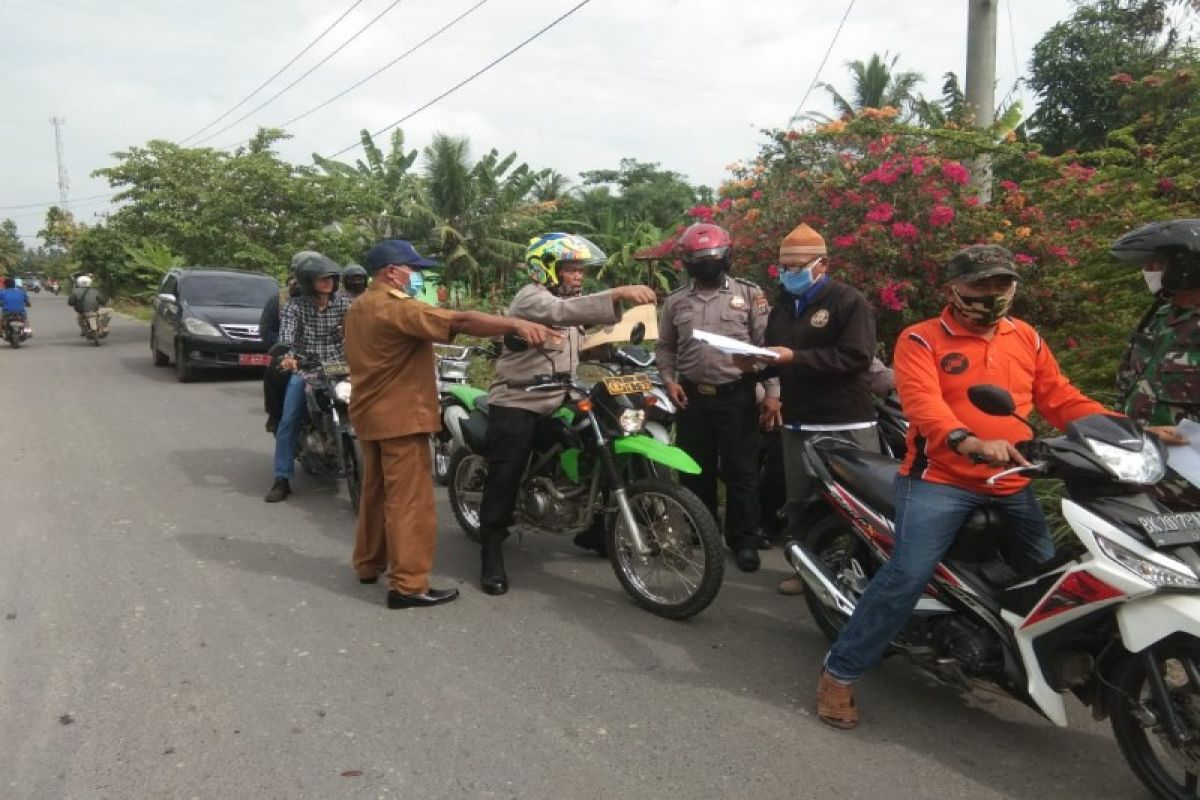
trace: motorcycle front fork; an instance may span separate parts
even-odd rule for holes
[[[622,520],[629,532],[634,551],[640,556],[650,556],[654,550],[648,545],[634,514],[627,493],[624,479],[618,468],[613,450],[603,434],[593,411],[589,411],[588,414],[595,437],[602,467],[609,484],[612,488],[612,495]]]

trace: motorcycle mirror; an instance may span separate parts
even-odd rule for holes
[[[511,351],[519,353],[528,350],[529,344],[527,340],[513,333],[509,333],[504,336],[504,347]]]
[[[988,384],[981,384],[968,387],[968,398],[973,405],[985,413],[992,416],[1010,416],[1015,414],[1015,402],[1010,392],[999,386]]]
[[[644,322],[639,322],[633,326],[631,331],[629,340],[632,345],[640,345],[645,338],[646,330],[646,326]]]

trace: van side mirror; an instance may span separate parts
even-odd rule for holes
[[[157,296],[157,300],[164,303],[174,303],[178,301],[175,295],[168,293],[159,293]]]
[[[968,398],[975,407],[987,414],[993,416],[1010,416],[1015,414],[1015,402],[1010,392],[999,386],[988,384],[981,384],[968,387]]]

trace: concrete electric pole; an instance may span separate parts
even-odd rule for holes
[[[965,84],[965,102],[974,127],[979,130],[989,127],[994,122],[995,90],[996,37],[999,0],[969,0],[966,77]],[[992,188],[992,172],[990,155],[981,155],[976,159],[974,183],[981,201],[990,201]]]
[[[50,120],[55,132],[55,142],[57,162],[59,197],[60,196],[60,208],[65,212],[69,212],[69,181],[65,161],[65,156],[62,132],[63,127],[67,120],[54,116]]]

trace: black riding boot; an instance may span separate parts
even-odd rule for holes
[[[505,569],[502,552],[502,542],[505,537],[494,532],[496,531],[481,531],[481,577],[480,584],[483,591],[491,595],[500,595],[506,593],[508,589],[508,580]]]

